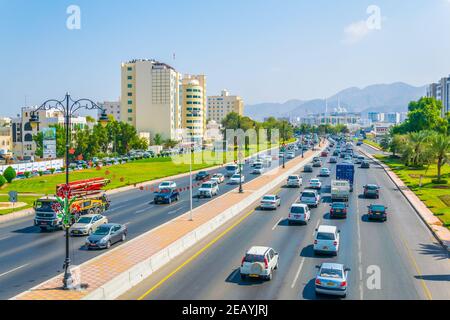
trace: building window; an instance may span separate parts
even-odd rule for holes
[[[128,84],[127,86],[128,88],[132,88],[132,84]]]
[[[132,67],[127,67],[127,71],[132,71]]]
[[[28,122],[26,123],[25,123],[24,127],[24,131],[32,131],[32,127],[30,123]]]
[[[128,113],[132,113],[134,111],[132,109],[128,109]]]
[[[132,93],[130,92],[128,92],[128,96],[131,97],[132,95]]]
[[[128,105],[131,105],[133,103],[132,100],[128,100]]]
[[[24,140],[28,142],[34,141],[33,140],[32,134],[29,133],[25,135]]]
[[[132,117],[128,117],[128,121],[132,122],[130,121],[132,121]]]
[[[127,76],[127,78],[128,80],[132,80],[132,76]]]

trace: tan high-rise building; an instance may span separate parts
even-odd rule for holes
[[[179,91],[180,87],[181,75],[172,67],[166,64],[153,60],[133,60],[122,64],[121,69],[121,111],[120,109],[121,120],[134,126],[139,134],[149,134],[151,139],[157,134],[161,135],[163,139],[171,139],[180,140],[181,117],[180,96]]]
[[[192,137],[196,141],[202,142],[206,128],[206,75],[184,75],[182,82],[181,94],[182,108],[182,128],[185,129],[188,137]]]
[[[220,96],[208,96],[207,115],[207,120],[214,120],[220,124],[225,117],[230,113],[233,112],[237,113],[242,116],[244,112],[244,103],[241,97],[237,96],[229,95],[229,91],[223,89]]]

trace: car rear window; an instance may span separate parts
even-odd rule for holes
[[[294,206],[295,207],[291,207],[291,213],[297,214],[301,214],[305,213],[304,207],[300,207]]]
[[[260,255],[248,254],[246,254],[244,261],[247,262],[251,263],[256,262],[264,262],[264,256]]]
[[[201,188],[212,188],[212,184],[210,183],[206,183],[202,184]]]
[[[324,232],[319,232],[317,235],[317,239],[320,240],[335,240],[335,236],[334,233]]]
[[[371,208],[371,210],[376,211],[384,211],[385,209],[385,207],[381,205],[372,205]]]
[[[341,209],[346,207],[347,206],[343,203],[333,203],[332,206],[332,208],[336,208]]]
[[[311,192],[303,192],[302,195],[302,197],[306,197],[310,198],[315,197],[315,193]]]
[[[275,197],[271,196],[264,196],[262,200],[265,201],[271,201],[275,200]]]
[[[342,278],[342,272],[341,270],[325,268],[322,268],[320,272],[320,276],[322,277],[333,278]]]
[[[297,180],[300,178],[296,176],[290,176],[289,175],[288,180]]]
[[[376,190],[379,188],[376,186],[370,186],[370,185],[366,187],[368,190]]]

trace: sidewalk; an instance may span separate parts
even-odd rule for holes
[[[79,270],[82,285],[87,285],[87,289],[76,291],[65,291],[61,289],[62,281],[62,274],[55,277],[13,298],[19,300],[74,300],[85,299],[97,289],[114,279],[121,276],[131,268],[161,255],[163,250],[191,233],[206,223],[218,217],[230,207],[248,198],[252,198],[252,194],[263,187],[273,183],[274,177],[271,171],[249,182],[244,184],[244,193],[240,194],[235,189],[193,210],[194,221],[189,221],[189,212],[166,223],[132,240],[80,265]],[[310,160],[317,152],[309,151],[304,154],[305,158],[298,157],[286,163],[286,169],[273,169],[287,172]],[[164,263],[159,262],[157,268],[161,267]],[[174,247],[175,255],[179,252]]]
[[[382,166],[385,171],[407,200],[419,215],[439,242],[450,251],[450,230],[443,226],[443,224],[433,213],[417,196],[414,192],[410,190],[398,176],[386,165],[371,155],[367,153],[360,149],[363,154]]]

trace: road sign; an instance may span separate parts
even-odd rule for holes
[[[9,202],[15,203],[15,201],[16,203],[18,199],[18,195],[17,191],[10,191],[9,193],[8,191],[9,198]]]

